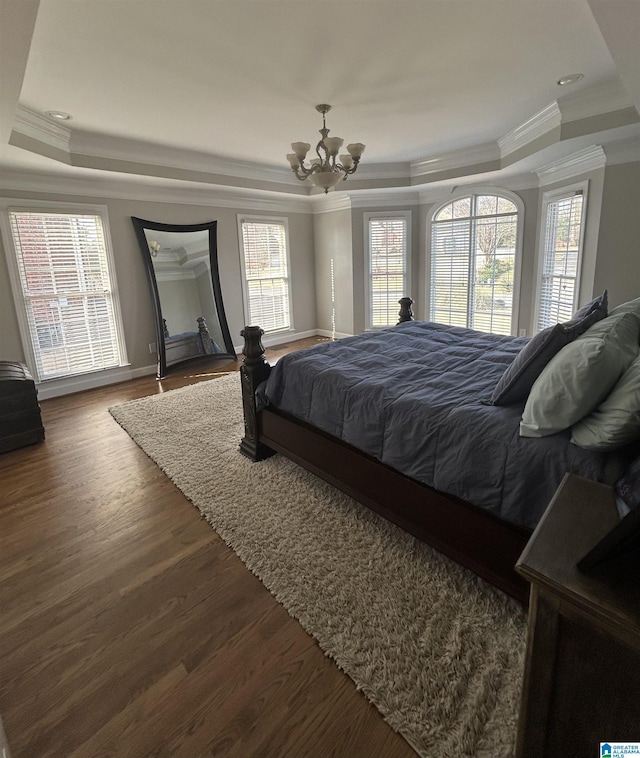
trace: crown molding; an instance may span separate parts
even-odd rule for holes
[[[155,274],[157,282],[182,281],[195,280],[196,276],[193,270],[189,269],[187,270],[180,270],[164,272],[160,270],[155,270]]]
[[[351,192],[345,190],[330,195],[313,197],[312,214],[319,214],[351,209],[370,208],[405,207],[419,204],[420,198],[417,190],[395,192],[387,191],[366,191],[360,190]]]
[[[0,173],[0,190],[86,197],[120,199],[213,207],[224,207],[256,211],[290,213],[308,213],[310,197],[276,195],[249,188],[242,190],[200,185],[196,187],[155,185],[151,182],[120,181],[115,179],[71,177],[60,174],[48,174],[14,171]]]
[[[607,161],[605,153],[602,147],[598,145],[593,145],[563,158],[552,162],[540,167],[535,171],[539,181],[539,186],[544,186],[559,181],[563,181],[604,167]]]
[[[350,210],[352,206],[351,196],[346,192],[341,191],[329,194],[315,195],[311,197],[311,204],[310,209],[313,214],[317,214],[328,213],[343,210]]]
[[[625,109],[635,105],[618,78],[603,81],[588,88],[577,92],[572,92],[558,99],[558,105],[561,113],[563,124],[568,122]]]
[[[70,154],[71,130],[60,123],[56,123],[38,113],[17,104],[13,129],[24,135]]]
[[[196,265],[193,269],[196,278],[203,275],[209,275],[210,273],[209,265],[205,262],[201,262]]]
[[[70,129],[18,104],[14,126],[18,147],[36,152],[79,169],[89,169],[142,178],[136,185],[133,181],[71,178],[61,174],[41,181],[36,173],[20,175],[10,186],[6,174],[0,181],[0,187],[68,194],[149,199],[185,204],[216,204],[222,207],[237,207],[268,212],[330,212],[339,208],[405,204],[396,193],[410,186],[415,191],[432,182],[470,181],[474,174],[496,172],[563,139],[561,126],[592,116],[618,112],[631,101],[616,77],[555,101],[497,140],[406,163],[362,164],[347,190],[331,193],[331,197],[347,194],[362,197],[357,202],[336,200],[323,205],[325,196],[309,183],[300,183],[287,167],[260,165],[202,152]],[[584,135],[591,130],[609,128],[601,123],[585,125]],[[617,162],[623,162],[622,153],[615,152]],[[546,135],[546,145],[538,140]],[[381,199],[373,195],[382,191]]]
[[[397,162],[395,163],[378,164],[360,163],[358,166],[357,175],[354,173],[354,180],[363,180],[372,179],[376,180],[395,179],[408,179],[411,174],[411,164],[407,162]]]
[[[501,159],[529,144],[550,131],[561,126],[562,118],[558,103],[554,101],[523,123],[519,125],[502,137],[497,140]]]
[[[389,192],[376,192],[360,193],[352,195],[352,208],[371,208],[394,207],[405,207],[419,204],[419,193],[416,189],[411,191]]]
[[[500,160],[500,151],[497,142],[489,142],[453,151],[418,161],[413,161],[410,165],[410,175],[412,179],[420,177],[484,163]]]
[[[444,202],[448,199],[454,199],[464,193],[468,194],[499,189],[504,189],[516,193],[529,189],[537,189],[539,185],[537,177],[534,173],[529,172],[505,177],[472,182],[458,185],[442,187],[427,187],[419,192],[419,202],[422,206],[439,202]]]
[[[89,132],[74,131],[71,136],[71,155],[117,162],[122,161],[194,172],[277,183],[296,185],[292,180],[292,171],[284,167],[276,167],[239,160],[222,158],[213,154],[151,143],[144,141],[111,137]]]
[[[624,140],[619,140],[604,146],[604,150],[606,157],[607,166],[640,161],[640,139],[634,137]]]

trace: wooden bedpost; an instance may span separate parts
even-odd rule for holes
[[[240,443],[240,451],[253,461],[258,461],[271,456],[275,452],[258,441],[257,407],[255,393],[258,386],[269,377],[271,367],[264,357],[264,348],[260,340],[264,332],[259,326],[246,326],[240,333],[244,340],[243,354],[244,356],[243,363],[240,368],[245,434]]]
[[[408,297],[403,297],[397,302],[400,304],[399,319],[398,324],[409,321],[414,320],[414,319],[411,307],[414,302],[412,298],[407,296]]]
[[[211,337],[204,317],[202,316],[197,318],[199,336],[201,341],[202,348],[205,354],[212,354],[215,352],[213,346]]]

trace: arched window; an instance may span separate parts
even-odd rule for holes
[[[473,193],[453,200],[436,211],[431,222],[430,320],[442,323],[502,334],[511,334],[514,311],[514,284],[518,251],[518,226],[520,210],[515,200],[501,194]]]

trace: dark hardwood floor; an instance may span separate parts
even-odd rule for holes
[[[410,758],[416,754],[383,720],[377,712],[221,540],[186,499],[106,412],[109,406],[238,370],[239,361],[187,363],[160,383],[151,377],[41,402],[46,442],[0,455],[0,712],[12,758],[74,757],[252,758]],[[270,359],[317,340],[313,339],[267,351]]]

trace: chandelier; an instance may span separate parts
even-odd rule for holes
[[[309,143],[295,142],[290,145],[294,153],[287,154],[287,158],[296,177],[302,181],[310,177],[312,182],[317,186],[323,188],[326,193],[341,180],[346,180],[348,176],[356,171],[365,146],[361,143],[354,143],[347,145],[348,154],[339,155],[339,163],[337,157],[344,140],[338,137],[329,137],[329,131],[326,127],[325,115],[332,108],[328,104],[318,104],[315,109],[323,115],[323,127],[319,131],[322,136],[316,147],[317,158],[311,159],[308,168],[305,164],[305,158],[311,147]]]

